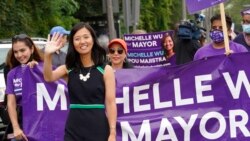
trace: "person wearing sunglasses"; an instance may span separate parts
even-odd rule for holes
[[[128,61],[126,57],[127,57],[127,46],[125,41],[121,39],[117,39],[119,38],[111,40],[108,46],[108,56],[110,60],[110,64],[114,70],[125,68],[133,68],[133,64]]]
[[[241,12],[242,18],[242,26],[243,32],[238,35],[234,40],[234,42],[241,44],[247,48],[249,52],[250,50],[250,8],[248,8],[246,9]]]
[[[165,57],[167,61],[167,63],[169,63],[171,65],[176,65],[176,55],[174,51],[174,41],[172,36],[168,33],[166,33],[161,40],[162,46],[163,52],[164,50]]]
[[[45,48],[44,75],[44,79],[49,82],[57,80],[64,77],[67,82],[70,100],[69,113],[65,127],[64,141],[116,141],[116,125],[117,111],[115,99],[115,77],[111,66],[106,64],[107,62],[106,51],[99,45],[96,34],[92,27],[88,24],[81,22],[73,26],[69,39],[69,46],[66,58],[66,64],[58,67],[54,70],[52,70],[52,54],[61,47],[60,42],[61,34],[54,34],[50,40],[49,38]]]
[[[42,56],[40,52],[36,47],[33,41],[25,34],[18,34],[20,35],[15,35],[12,39],[12,50],[10,56],[10,62],[9,64],[10,70],[7,76],[7,83],[5,92],[7,95],[7,106],[10,119],[13,129],[14,140],[23,140],[27,141],[28,140],[26,136],[22,130],[22,107],[21,103],[22,99],[22,79],[24,71],[27,67],[28,65],[31,67],[43,60]]]
[[[230,38],[229,36],[231,32],[232,20],[228,15],[225,15],[226,20],[226,24],[228,32],[228,35],[224,35],[222,29],[221,15],[219,14],[215,14],[210,20],[211,24],[210,37],[212,39],[212,43],[206,45],[198,49],[194,56],[194,60],[196,60],[204,58],[211,56],[221,55],[225,54],[225,49],[224,36],[226,36],[229,38]],[[247,50],[243,45],[236,43],[232,41],[229,41],[230,53],[234,53],[247,52]]]

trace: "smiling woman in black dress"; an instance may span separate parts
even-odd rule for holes
[[[45,51],[44,74],[45,81],[54,81],[64,77],[68,83],[68,87],[70,100],[70,110],[66,124],[64,140],[67,141],[116,141],[116,123],[117,113],[115,99],[115,75],[110,65],[106,65],[106,51],[98,44],[96,36],[93,29],[87,24],[81,22],[75,25],[71,31],[70,35],[69,44],[66,60],[66,65],[63,65],[52,71],[51,58],[51,54],[60,48],[60,43],[61,35],[55,33],[52,38],[48,40]]]

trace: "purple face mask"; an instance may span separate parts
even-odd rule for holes
[[[220,30],[213,30],[211,31],[210,32],[210,38],[214,41],[212,42],[219,43],[220,43],[224,41],[224,39],[223,32]]]

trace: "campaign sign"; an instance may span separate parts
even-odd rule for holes
[[[31,69],[27,67],[22,78],[23,82],[23,96],[22,100],[23,110],[23,129],[29,140],[30,141],[63,141],[65,124],[68,113],[68,107],[69,103],[68,99],[68,91],[66,83],[64,80],[61,80],[53,82],[45,82],[43,75],[43,63],[38,63],[40,64]]]
[[[250,69],[248,61],[242,61],[250,59],[250,53],[245,53],[241,54],[233,54],[229,56],[224,55],[211,57],[201,60],[196,61],[180,66],[174,66],[121,70],[116,72],[117,87],[116,92],[116,101],[118,108],[117,137],[117,141],[205,141],[209,140],[224,141],[246,141],[250,140],[250,124],[249,120],[250,106]]]
[[[161,40],[165,33],[173,34],[173,31],[167,31],[163,32],[157,32],[145,34],[125,34],[124,36],[124,40],[126,41],[128,49],[127,59],[137,68],[150,67],[159,66],[163,66],[170,65],[170,62],[167,61],[165,55],[164,57],[164,52],[162,48],[162,45]]]
[[[205,141],[210,140],[229,141],[246,141],[250,140],[250,124],[249,120],[250,106],[250,69],[248,61],[243,60],[250,60],[250,53],[237,53],[226,56],[227,55],[214,56],[195,61],[179,66],[172,66],[141,68],[127,69],[123,69],[115,71],[116,81],[116,100],[118,116],[117,119],[117,141],[163,141],[167,140],[178,141]],[[42,70],[41,65],[32,69],[26,69],[23,79],[23,124],[24,132],[30,141],[63,141],[64,129],[67,114],[67,90],[64,82],[47,83],[43,79]]]
[[[194,13],[207,8],[214,6],[227,0],[186,0],[186,3],[189,14],[194,14]]]

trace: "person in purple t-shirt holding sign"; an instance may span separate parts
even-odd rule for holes
[[[23,140],[27,141],[28,140],[26,136],[23,132],[21,128],[22,128],[22,101],[22,81],[23,73],[27,65],[31,66],[31,67],[43,60],[40,52],[36,47],[33,41],[25,34],[21,34],[19,35],[15,35],[12,39],[12,51],[10,57],[10,69],[11,69],[7,76],[7,83],[5,92],[7,95],[7,106],[9,115],[13,129],[13,135],[14,139],[11,140]],[[19,109],[18,111],[17,113],[17,109]],[[11,131],[8,132],[12,133]]]
[[[222,29],[221,15],[220,14],[216,14],[218,15],[213,16],[210,21],[211,21],[211,26],[210,37],[213,41],[213,42],[202,47],[196,52],[194,56],[194,60],[196,60],[211,56],[220,55],[225,54],[225,48],[224,37]],[[248,51],[243,45],[230,41],[229,44],[230,49],[232,53],[248,52],[246,51]],[[231,30],[232,21],[230,17],[226,15],[226,23],[228,31],[228,33],[230,36]],[[228,35],[224,35],[227,36],[229,36]]]

